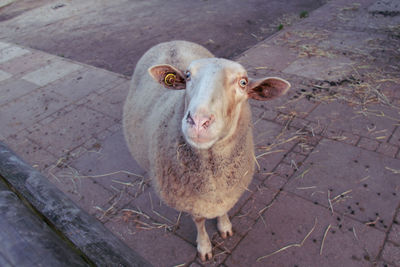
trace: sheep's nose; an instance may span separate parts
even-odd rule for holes
[[[190,113],[189,111],[188,114],[186,118],[187,123],[193,127],[196,126],[197,128],[201,127],[205,129],[206,129],[214,122],[215,118],[215,116],[213,115],[208,116],[200,115],[195,114],[193,118]]]

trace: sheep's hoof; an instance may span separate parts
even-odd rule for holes
[[[198,253],[200,257],[202,262],[204,262],[208,261],[212,259],[212,252],[210,251],[211,252],[203,253],[198,252]]]
[[[212,248],[211,243],[208,239],[208,242],[203,242],[197,245],[197,248],[198,254],[203,262],[207,261],[212,259]]]
[[[220,231],[220,234],[223,239],[227,239],[225,238],[229,237],[233,236],[233,232],[231,228],[230,230],[224,231]]]

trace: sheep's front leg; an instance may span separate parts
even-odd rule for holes
[[[227,214],[225,214],[223,215],[218,217],[217,220],[217,227],[219,231],[222,238],[224,239],[228,237],[233,235],[232,226],[232,225]]]
[[[194,217],[193,215],[193,219],[196,225],[197,231],[197,249],[199,254],[202,261],[211,260],[212,256],[212,248],[211,243],[209,239],[208,233],[206,232],[205,225],[205,218],[201,217]]]

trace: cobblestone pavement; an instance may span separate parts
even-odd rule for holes
[[[279,76],[289,80],[293,86],[287,96],[272,102],[252,102],[257,164],[257,172],[251,185],[230,213],[236,235],[224,241],[217,233],[215,220],[207,221],[207,228],[213,243],[213,260],[203,264],[196,255],[195,242],[195,227],[189,216],[177,212],[162,204],[152,190],[147,175],[130,156],[124,141],[121,126],[122,106],[128,90],[128,78],[114,73],[9,43],[0,42],[0,138],[36,168],[40,170],[58,187],[82,208],[99,219],[116,235],[155,266],[218,266],[400,266],[400,49],[400,13],[392,6],[388,12],[383,3],[367,0],[352,3],[342,0],[334,0],[312,12],[309,17],[263,41],[235,59],[248,68],[251,77]]]

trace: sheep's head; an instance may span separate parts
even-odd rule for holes
[[[181,70],[169,65],[158,65],[150,68],[149,72],[154,79],[167,88],[172,89],[186,89],[185,100],[185,112],[182,121],[182,132],[187,142],[192,146],[199,149],[208,149],[216,142],[228,137],[233,134],[236,128],[241,110],[242,104],[249,98],[260,100],[270,100],[285,94],[291,85],[283,79],[272,77],[254,80],[248,78],[246,70],[239,64],[230,60],[215,58],[206,58],[198,60],[192,62],[187,70]]]

